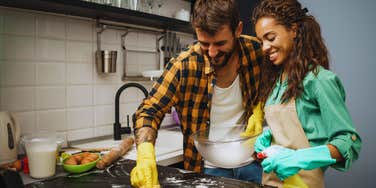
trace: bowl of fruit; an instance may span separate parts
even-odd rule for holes
[[[101,158],[99,153],[81,152],[83,153],[74,154],[67,157],[63,160],[63,167],[67,172],[74,173],[80,173],[85,172],[91,169],[96,166],[97,161],[101,160],[99,159]]]

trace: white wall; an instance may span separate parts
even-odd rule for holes
[[[310,13],[316,17],[321,25],[323,34],[330,52],[332,70],[338,74],[342,80],[347,94],[347,104],[355,125],[362,138],[363,144],[359,160],[355,162],[349,172],[345,173],[333,170],[329,170],[326,175],[326,181],[327,187],[339,187],[343,188],[362,187],[374,187],[373,182],[376,172],[376,157],[375,142],[376,144],[375,109],[376,104],[374,97],[376,90],[376,86],[374,77],[376,68],[375,55],[376,11],[375,13],[376,1],[372,0],[360,0],[356,1],[350,0],[301,0],[302,4],[306,5]]]
[[[106,76],[99,76],[96,72],[94,60],[94,53],[96,49],[96,35],[95,20],[86,19],[61,15],[55,15],[32,11],[0,7],[0,111],[9,111],[16,112],[22,129],[22,133],[43,129],[56,130],[68,140],[74,140],[113,134],[114,112],[114,97],[117,90],[123,83],[121,79],[123,71],[123,56],[120,44],[123,31],[107,29],[102,33],[102,49],[118,50],[117,73]],[[127,52],[127,68],[130,74],[138,74],[143,70],[160,68],[153,53]],[[120,120],[124,126],[127,114],[132,115],[144,96],[142,92],[133,87],[123,92],[121,99],[121,113]],[[151,50],[155,49],[155,35],[140,33],[130,33],[126,38],[126,44],[128,49]],[[145,87],[150,88],[153,82],[142,82]],[[172,122],[171,118],[167,116],[166,125]],[[194,39],[187,37],[184,41],[189,42]]]

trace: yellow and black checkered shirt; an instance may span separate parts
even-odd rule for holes
[[[202,172],[203,168],[203,161],[201,156],[195,147],[193,140],[190,136],[198,130],[205,130],[209,128],[210,122],[210,118],[211,100],[213,92],[213,87],[216,82],[213,66],[212,68],[207,57],[203,55],[199,43],[197,43],[184,50],[177,58],[172,58],[165,68],[164,72],[154,85],[148,96],[139,107],[135,114],[136,123],[134,123],[135,129],[143,127],[151,127],[156,130],[158,130],[165,114],[174,106],[178,113],[180,119],[182,132],[184,136],[183,149],[184,147],[184,168],[191,171]],[[239,73],[243,102],[247,115],[247,120],[251,114],[260,78],[260,66],[263,61],[263,55],[261,46],[257,39],[253,37],[243,35],[238,39],[240,63],[241,62]]]

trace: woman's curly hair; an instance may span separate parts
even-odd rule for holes
[[[280,24],[289,29],[296,27],[296,36],[292,50],[289,56],[290,60],[288,63],[283,65],[283,71],[287,73],[288,87],[282,98],[283,103],[291,99],[299,97],[303,90],[303,80],[309,71],[313,71],[316,75],[318,64],[329,70],[329,63],[328,52],[321,34],[320,26],[314,17],[308,14],[308,10],[306,8],[302,8],[301,4],[296,0],[263,0],[254,8],[252,16],[252,21],[255,25],[259,19],[265,17],[270,17],[275,19]],[[280,74],[282,67],[276,66],[269,62],[265,62],[262,67],[262,76],[260,88],[259,99],[264,102],[270,94]],[[265,61],[269,61],[266,57]]]

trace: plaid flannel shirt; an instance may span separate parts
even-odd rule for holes
[[[207,57],[203,55],[199,43],[196,43],[189,47],[181,53],[176,58],[172,58],[166,66],[163,74],[154,84],[147,98],[141,104],[135,114],[134,127],[136,129],[143,127],[151,127],[157,131],[166,113],[171,111],[171,107],[175,107],[179,115],[181,125],[181,129],[184,136],[183,149],[184,147],[184,168],[191,171],[202,172],[203,168],[203,162],[202,157],[195,148],[193,140],[190,136],[198,130],[208,130],[210,123],[210,119],[211,100],[213,92],[213,87],[216,81],[213,67],[211,66]],[[255,102],[256,93],[260,78],[260,66],[263,61],[263,55],[261,46],[257,39],[250,36],[243,35],[238,39],[240,63],[241,63],[239,71],[243,102],[242,103],[246,111],[246,120],[250,117],[253,106]]]

